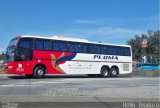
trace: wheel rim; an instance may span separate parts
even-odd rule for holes
[[[113,70],[112,73],[112,75],[117,75],[117,71],[115,70]]]
[[[108,76],[108,71],[106,70],[103,71],[104,75],[104,76]]]
[[[44,71],[43,73],[43,70],[38,70],[38,75],[41,75],[39,76],[43,75]]]

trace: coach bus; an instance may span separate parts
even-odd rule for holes
[[[58,37],[57,36],[49,38],[37,36],[32,36],[25,35],[21,36],[18,36],[14,38],[10,41],[8,46],[6,50],[5,58],[5,62],[3,66],[5,73],[16,74],[22,74],[26,76],[28,78],[33,77],[38,78],[42,78],[47,74],[79,74],[94,75],[98,75],[102,77],[116,77],[120,74],[127,74],[132,72],[132,56],[131,47],[128,45],[117,45],[102,43],[91,42],[87,40],[83,39],[72,38]]]

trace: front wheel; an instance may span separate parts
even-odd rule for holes
[[[44,67],[40,66],[39,66],[35,68],[34,71],[34,77],[37,78],[43,78],[45,74],[45,70]]]

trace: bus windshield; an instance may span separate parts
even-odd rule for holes
[[[14,55],[15,47],[18,41],[18,38],[15,38],[10,41],[8,46],[6,50],[5,58],[5,62],[13,61],[14,59]]]
[[[15,39],[12,39],[9,43],[8,47],[13,46],[15,46],[17,44],[18,38],[13,38]]]
[[[16,50],[12,48],[8,48],[5,55],[5,62],[13,61],[14,57],[14,50]]]

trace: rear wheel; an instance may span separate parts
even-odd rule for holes
[[[45,68],[41,66],[39,66],[35,68],[34,71],[34,77],[37,78],[43,78],[45,74]]]
[[[101,77],[108,77],[109,75],[109,69],[107,68],[102,68],[101,71]]]
[[[117,77],[117,76],[119,72],[117,68],[111,68],[110,72],[110,76],[113,77]]]

